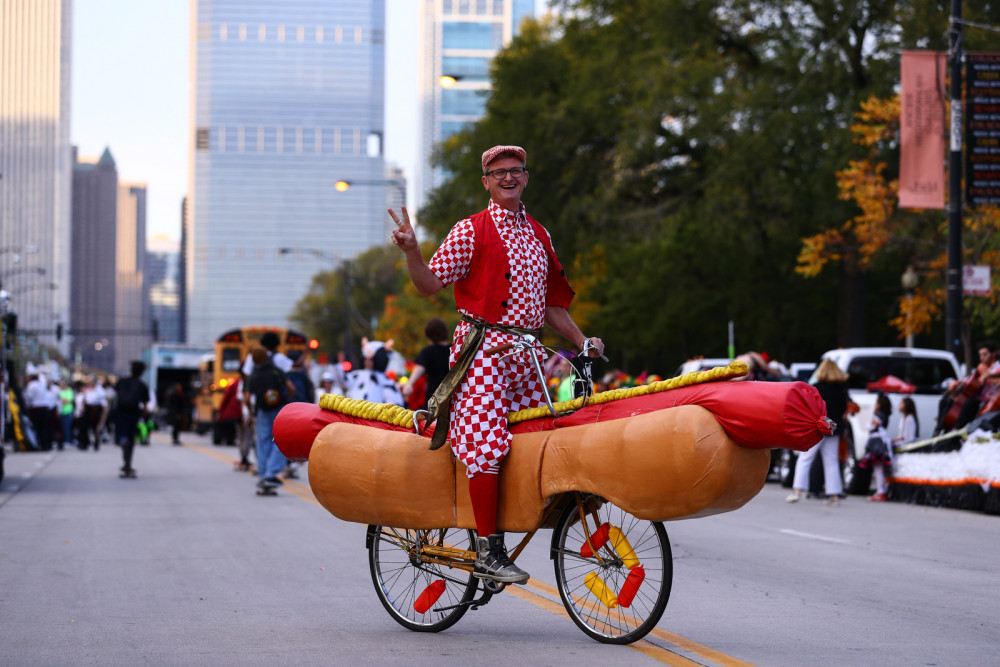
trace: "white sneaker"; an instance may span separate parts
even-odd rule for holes
[[[793,493],[786,497],[786,502],[793,503],[799,501],[801,497],[801,494],[797,493]]]

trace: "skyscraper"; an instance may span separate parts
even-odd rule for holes
[[[183,342],[180,317],[180,281],[181,261],[180,244],[176,241],[164,236],[153,237],[148,245],[146,279],[149,288],[150,312],[151,321],[156,325],[157,338],[159,342]]]
[[[98,159],[77,158],[74,165],[72,183],[72,265],[70,330],[73,334],[71,354],[85,365],[108,372],[116,371],[115,339],[117,299],[116,295],[117,261],[118,178],[116,164],[108,148]]]
[[[296,301],[307,292],[312,275],[373,245],[388,242],[385,227],[386,182],[382,147],[384,94],[384,0],[194,0],[191,20],[192,82],[187,235],[187,341],[206,344],[228,329],[246,324],[285,325]],[[333,187],[339,179],[352,183],[343,193]]]
[[[116,270],[115,355],[114,370],[123,376],[128,373],[131,361],[140,359],[142,351],[148,347],[152,339],[150,307],[146,269],[146,215],[147,189],[145,183],[118,182],[116,237]]]
[[[489,70],[493,57],[514,38],[523,19],[535,14],[535,0],[422,0],[421,30],[420,35],[421,155],[424,162],[417,170],[417,194],[419,200],[442,183],[445,176],[440,169],[432,169],[429,160],[437,144],[481,117],[491,88]]]
[[[69,322],[71,145],[69,139],[70,101],[71,0],[1,0],[0,5],[0,282],[11,295],[10,307],[19,314],[19,329],[36,332],[41,343],[55,344],[55,326]]]

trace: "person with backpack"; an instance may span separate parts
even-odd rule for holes
[[[141,380],[141,375],[146,371],[146,364],[141,361],[132,361],[130,377],[120,379],[115,387],[115,393],[117,397],[116,408],[116,424],[115,431],[117,442],[122,449],[123,463],[121,470],[121,477],[135,477],[135,471],[132,465],[133,454],[138,424],[139,420],[144,418],[150,398],[148,386]]]
[[[274,443],[273,438],[273,425],[278,412],[289,400],[295,389],[284,372],[278,368],[264,347],[256,346],[251,349],[253,368],[245,391],[247,400],[253,402],[257,435],[256,452],[259,481],[258,488],[258,495],[272,495],[274,488],[282,484],[277,475],[287,466],[287,460]]]

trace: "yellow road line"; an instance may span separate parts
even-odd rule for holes
[[[204,446],[182,442],[181,445],[186,448],[193,450],[215,459],[235,465],[238,461],[227,455]]]
[[[745,662],[716,650],[655,626],[649,634],[660,639],[726,667],[753,667],[752,663]],[[554,597],[559,597],[557,588],[531,578],[525,586],[532,587]]]
[[[748,663],[655,626],[648,635],[667,642],[679,648],[707,659],[724,667],[753,667],[752,663]],[[532,578],[524,587],[508,586],[505,591],[520,599],[568,620],[572,620],[563,605],[525,589],[532,588],[555,598],[560,598],[557,588]],[[665,664],[683,667],[700,664],[663,647],[643,639],[628,645],[628,647]],[[308,487],[283,477],[284,484],[282,488],[291,494],[304,500],[320,505]],[[183,446],[215,459],[234,465],[239,462],[230,456],[204,446],[182,442]]]
[[[675,653],[666,648],[654,644],[643,639],[626,646],[629,648],[635,650],[662,663],[679,667],[687,667],[700,664]],[[516,586],[507,586],[505,591],[520,599],[572,622],[564,606],[532,592]]]
[[[303,485],[282,477],[284,484],[281,488],[293,495],[313,503],[319,505],[309,488]],[[228,455],[205,446],[182,442],[183,447],[193,450],[210,457],[230,464],[235,466],[239,461]]]

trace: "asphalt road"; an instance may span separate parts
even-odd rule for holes
[[[340,522],[315,503],[305,477],[289,481],[276,497],[256,497],[253,477],[233,471],[234,447],[213,447],[206,439],[188,434],[179,448],[158,432],[151,447],[136,448],[137,480],[118,479],[119,449],[106,445],[99,451],[8,454],[7,477],[0,486],[0,665],[459,665],[496,664],[857,665],[994,665],[1000,638],[1000,581],[996,557],[1000,543],[1000,516],[851,499],[834,509],[814,500],[785,504],[785,490],[771,483],[748,506],[727,515],[666,524],[674,555],[674,584],[670,603],[658,628],[645,640],[629,647],[605,646],[586,637],[563,613],[546,547],[550,533],[541,533],[517,562],[534,575],[529,585],[498,596],[442,634],[418,634],[400,627],[385,613],[373,591],[364,548],[364,526]]]

